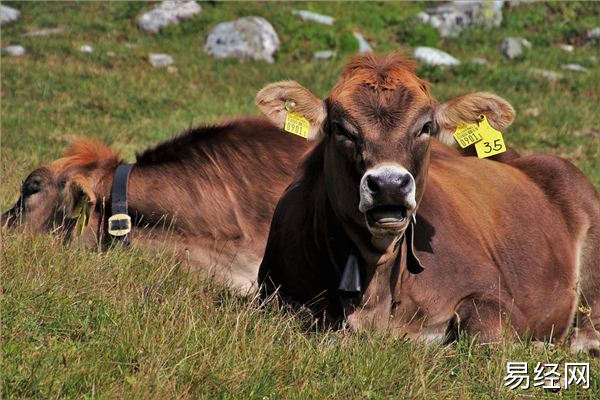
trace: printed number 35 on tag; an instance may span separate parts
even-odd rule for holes
[[[480,129],[483,139],[475,143],[476,152],[479,158],[486,158],[506,151],[506,146],[501,132],[493,128],[485,118],[480,124]]]
[[[462,148],[464,148],[474,144],[479,158],[486,158],[506,151],[506,147],[501,132],[493,128],[489,123],[486,116],[483,116],[479,122],[471,124],[462,124],[458,126],[454,134],[456,140]]]

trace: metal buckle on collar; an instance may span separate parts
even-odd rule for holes
[[[131,223],[131,217],[126,214],[116,214],[111,216],[108,220],[108,233],[112,236],[123,236],[127,234],[131,231],[132,224]]]

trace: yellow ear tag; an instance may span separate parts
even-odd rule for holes
[[[484,115],[483,121],[480,122],[479,127],[479,131],[483,137],[483,139],[475,143],[475,147],[479,158],[484,158],[505,152],[506,150],[506,146],[501,132],[493,128],[489,123],[486,117]]]
[[[307,139],[309,131],[310,125],[308,120],[299,114],[292,111],[296,104],[292,101],[287,100],[285,103],[285,108],[287,112],[285,121],[284,130]]]
[[[284,130],[307,139],[309,131],[309,121],[305,118],[298,114],[293,112],[288,112],[286,116],[285,125]]]
[[[480,122],[470,124],[462,123],[458,126],[454,134],[455,141],[457,141],[461,148],[464,148],[470,145],[478,142],[482,140],[483,138],[482,134],[479,132],[480,128]]]
[[[78,236],[82,236],[83,232],[87,226],[89,222],[87,216],[87,211],[88,203],[85,197],[80,201],[77,207],[75,213],[77,220],[77,225],[76,227]]]

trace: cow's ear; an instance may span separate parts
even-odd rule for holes
[[[96,197],[93,190],[93,184],[90,178],[82,175],[77,175],[70,179],[67,185],[67,194],[70,198],[67,200],[70,204],[71,214],[71,218],[78,218],[85,214],[85,219],[88,220],[91,212],[96,203]]]
[[[317,139],[320,135],[322,126],[326,117],[326,108],[324,102],[309,90],[298,83],[294,81],[283,81],[267,85],[256,95],[256,104],[265,115],[268,118],[277,126],[283,130],[286,118],[288,112],[293,112],[300,115],[308,120],[309,124],[308,139]]]
[[[435,114],[435,121],[438,128],[437,138],[444,143],[450,144],[454,143],[453,134],[460,123],[474,123],[479,120],[479,115],[485,115],[490,123],[491,126],[500,131],[502,131],[512,124],[515,117],[515,112],[512,106],[505,100],[495,94],[484,92],[477,92],[455,98],[437,106]]]

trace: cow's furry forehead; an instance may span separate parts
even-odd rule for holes
[[[343,97],[345,92],[359,86],[368,86],[373,89],[379,91],[392,90],[399,85],[416,89],[422,91],[424,95],[429,95],[429,90],[428,83],[415,75],[416,64],[411,60],[399,53],[393,53],[386,56],[376,56],[372,54],[363,55],[354,57],[346,66],[342,74],[341,80],[332,88],[331,98],[337,101],[339,97]]]
[[[393,128],[407,128],[411,121],[425,108],[430,108],[433,101],[429,93],[428,83],[415,75],[415,63],[400,54],[395,53],[387,56],[379,57],[370,54],[353,58],[346,67],[340,80],[333,89],[329,101],[362,123],[388,131]]]

